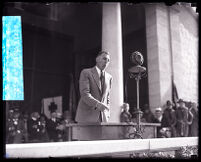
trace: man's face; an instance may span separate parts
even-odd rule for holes
[[[185,103],[183,102],[178,103],[180,104],[180,107],[185,107]]]
[[[16,119],[18,119],[20,115],[21,114],[17,112],[13,114],[13,117]]]
[[[197,105],[194,101],[192,104],[192,107],[195,109],[197,109]]]
[[[124,108],[127,113],[129,110],[129,106],[127,105],[126,104]]]
[[[96,64],[100,70],[105,70],[109,64],[110,60],[110,56],[107,54],[103,53],[97,57],[96,60]]]
[[[160,118],[162,114],[162,112],[160,111],[156,111],[155,114],[156,118]]]
[[[170,109],[172,109],[172,105],[170,105],[166,106]]]
[[[57,113],[56,112],[52,112],[51,115],[52,118],[56,118],[57,117]]]
[[[38,119],[40,116],[38,112],[35,112],[34,115],[34,117]]]
[[[10,117],[12,117],[14,112],[12,111],[14,110],[10,110],[9,113]]]

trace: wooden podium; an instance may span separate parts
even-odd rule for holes
[[[134,132],[135,126],[138,124],[134,123],[105,123],[95,124],[89,123],[87,124],[68,124],[67,126],[69,130],[68,133],[68,140],[71,141],[80,141],[99,140],[112,140],[125,139],[129,139],[129,134]],[[144,140],[145,139],[152,138],[156,138],[157,136],[157,127],[159,127],[161,125],[157,123],[141,123],[142,128],[143,132],[142,136]]]

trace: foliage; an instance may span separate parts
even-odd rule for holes
[[[192,154],[194,157],[198,157],[198,149],[197,147],[189,146],[185,146],[187,147],[182,147],[174,152],[176,153],[174,154],[173,154],[169,152],[152,152],[138,153],[134,153],[129,156],[132,158],[154,158],[171,159],[176,159],[180,158],[184,159],[188,159],[192,158]]]
[[[197,147],[189,146],[185,146],[187,147],[182,147],[178,150],[175,152],[175,157],[178,158],[189,158],[193,155],[199,156],[198,155],[198,148]]]

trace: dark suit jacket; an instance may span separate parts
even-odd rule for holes
[[[91,68],[90,68],[82,70],[80,77],[79,83],[80,93],[81,98],[78,104],[75,120],[78,122],[86,123],[93,122],[91,123],[98,122],[99,120],[100,111],[97,109],[95,109],[97,103],[103,103],[109,106],[110,100],[110,93],[112,81],[112,76],[106,72],[105,73],[105,84],[103,92],[103,96],[101,93],[100,81],[98,73],[95,67]],[[102,121],[106,123],[109,119],[110,115],[110,111],[105,110],[104,112],[101,112]]]
[[[39,138],[39,132],[36,130],[39,130],[38,120],[36,120],[28,119],[27,124],[28,132],[29,140],[39,140],[40,136]]]
[[[176,116],[175,111],[176,110],[167,108],[164,110],[163,117],[161,122],[161,126],[164,127],[170,127],[175,126],[176,122]]]
[[[55,128],[59,125],[59,122],[57,118],[55,122],[50,119],[47,119],[47,121],[46,126],[48,135],[50,140],[52,140],[56,142],[57,140],[58,142],[58,135],[59,131]]]

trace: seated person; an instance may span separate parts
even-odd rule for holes
[[[47,131],[47,117],[43,114],[41,114],[39,119],[39,123],[40,135],[40,142],[48,142],[49,140],[49,139]]]
[[[159,108],[155,108],[154,118],[152,119],[152,123],[161,123],[163,115],[162,112],[162,108],[158,107]]]
[[[34,112],[32,113],[31,114],[31,115],[27,122],[28,134],[28,138],[29,142],[39,142],[40,138],[40,134],[39,123],[40,114],[38,112]]]
[[[129,111],[130,108],[128,103],[124,103],[122,107],[123,111],[121,113],[120,118],[120,122],[131,122],[132,116],[130,112]]]
[[[20,117],[20,112],[17,110],[13,112],[13,114],[12,118],[10,118],[7,122],[7,127],[6,125],[7,133],[7,141],[5,142],[13,144],[16,143],[22,143],[22,139],[24,130],[24,126],[23,121]]]
[[[145,104],[143,110],[144,110],[143,117],[141,117],[145,119],[147,123],[152,123],[152,121],[154,117],[154,116],[149,107],[147,104]]]
[[[145,123],[146,121],[147,120],[143,117],[143,113],[144,112],[140,111],[140,122],[141,122]],[[134,111],[133,119],[132,117],[132,122],[137,123],[137,115]]]
[[[55,142],[62,141],[62,134],[64,127],[60,122],[60,119],[57,118],[57,113],[54,111],[52,111],[51,114],[51,118],[47,120],[47,130],[49,138],[49,139],[51,142]]]
[[[71,111],[65,111],[63,114],[63,119],[62,117],[61,123],[64,127],[63,134],[63,141],[68,141],[69,139],[69,129],[68,125],[72,123],[76,123],[72,120],[72,116],[70,112]]]
[[[156,108],[155,109],[154,118],[152,119],[152,123],[161,123],[163,116],[162,112],[162,108],[160,107]],[[160,131],[162,127],[160,126],[158,126],[157,129],[157,137],[161,137],[161,132]]]

